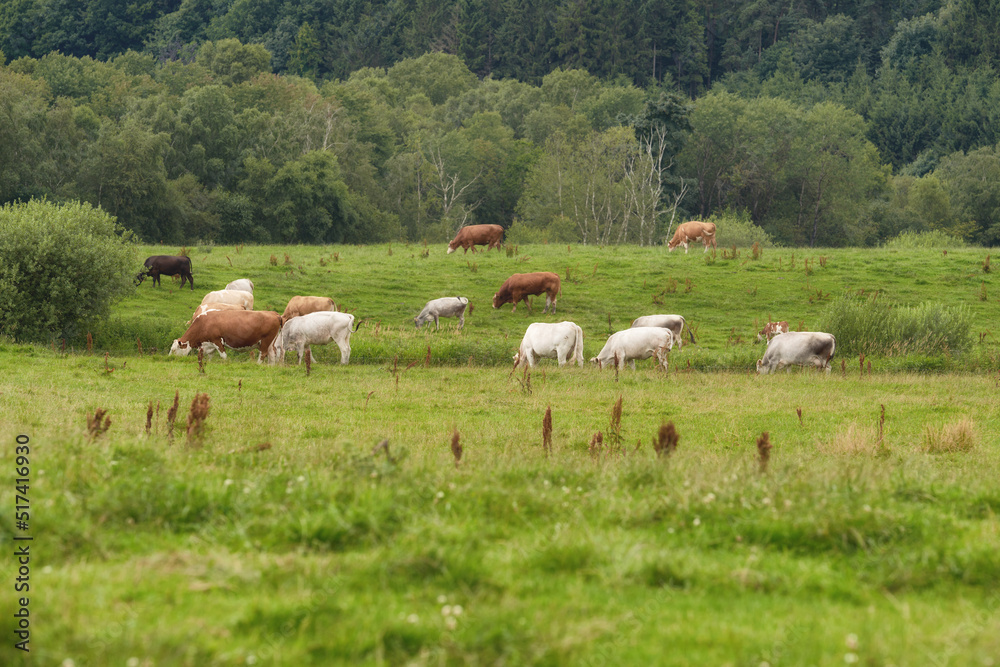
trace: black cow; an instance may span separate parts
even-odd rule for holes
[[[183,256],[175,256],[159,255],[148,257],[144,263],[144,268],[136,277],[137,284],[141,283],[147,275],[152,276],[154,287],[160,282],[160,275],[181,276],[181,288],[185,284],[185,280],[189,281],[193,292],[193,278],[190,258]]]

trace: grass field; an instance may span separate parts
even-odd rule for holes
[[[0,342],[0,446],[7,471],[0,495],[0,543],[13,554],[16,435],[30,436],[31,658],[17,652],[6,620],[0,663],[99,665],[315,664],[804,664],[989,665],[1000,656],[1000,485],[997,316],[993,274],[981,270],[986,251],[795,251],[767,249],[761,258],[715,259],[639,248],[521,247],[516,254],[444,255],[443,248],[391,247],[194,249],[196,291],[143,285],[94,336],[93,352]],[[930,301],[965,305],[974,313],[973,343],[963,354],[874,358],[871,373],[853,357],[828,376],[807,372],[754,377],[754,323],[770,316],[813,329],[830,303],[848,290],[880,291],[905,306]],[[255,280],[257,308],[281,309],[292,294],[327,294],[366,322],[352,338],[352,363],[342,368],[337,350],[317,348],[314,367],[257,365],[243,352],[225,362],[163,356],[203,294],[239,276]],[[587,357],[635,316],[660,312],[682,313],[696,329],[697,344],[672,353],[669,375],[642,361],[634,372],[540,366],[529,375],[509,373],[510,357],[529,321],[570,319],[583,326]],[[489,299],[507,274],[552,269],[564,277],[557,317],[490,309]],[[428,298],[467,295],[475,307],[463,330],[415,331],[411,320]],[[0,616],[13,619],[17,565],[9,555],[0,560]],[[201,438],[187,441],[188,408],[199,391],[211,398]],[[675,453],[659,458],[651,443],[664,421],[673,421],[681,438]],[[106,408],[112,424],[104,435],[88,437],[87,416]],[[543,450],[542,417],[552,408],[552,452]],[[756,441],[766,430],[772,449],[764,472]],[[176,392],[181,406],[170,438],[166,416]],[[457,466],[450,446],[457,429],[463,454]]]

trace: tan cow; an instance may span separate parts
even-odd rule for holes
[[[531,313],[531,307],[528,299],[528,295],[546,294],[546,305],[543,313],[547,312],[550,304],[552,308],[552,313],[555,314],[557,297],[561,290],[561,281],[557,274],[549,272],[537,272],[524,274],[514,274],[505,281],[493,298],[493,308],[495,309],[507,303],[513,303],[512,312],[516,311],[517,303],[523,300]]]
[[[252,293],[240,290],[219,290],[207,293],[202,300],[201,305],[223,303],[237,305],[246,310],[253,310],[254,298]]]
[[[705,248],[704,252],[707,252],[709,245],[716,248],[716,227],[715,223],[695,221],[689,221],[678,226],[673,237],[668,243],[668,251],[672,251],[677,245],[683,245],[687,254],[689,242],[700,240],[703,242]]]
[[[775,336],[789,331],[788,321],[781,321],[779,322],[768,322],[761,331],[758,332],[757,338],[757,342],[770,341]]]
[[[332,298],[328,297],[314,296],[293,296],[289,301],[282,315],[285,321],[292,318],[314,312],[327,311],[337,311],[336,305]]]
[[[461,246],[466,253],[471,247],[474,253],[476,245],[487,245],[487,250],[494,248],[499,249],[503,239],[504,231],[502,226],[494,224],[483,224],[462,227],[448,246],[447,254],[450,254]]]
[[[265,353],[270,363],[278,362],[280,355],[280,335],[283,318],[273,311],[224,310],[208,312],[194,320],[187,330],[180,338],[173,341],[169,355],[186,356],[194,349],[201,347],[205,352],[218,351],[221,358],[226,359],[225,347],[239,349],[257,346],[259,350],[258,363],[262,363]]]

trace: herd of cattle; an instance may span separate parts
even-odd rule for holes
[[[338,312],[331,297],[293,296],[283,312],[253,310],[253,284],[248,278],[229,282],[225,289],[206,294],[183,335],[172,343],[169,354],[183,356],[198,348],[206,354],[217,352],[225,360],[225,348],[259,348],[258,363],[266,356],[270,364],[283,361],[286,353],[295,349],[300,365],[306,352],[314,362],[310,346],[335,342],[340,348],[342,365],[350,362],[350,336],[357,328],[354,315]],[[626,364],[655,356],[665,370],[674,343],[682,349],[685,318],[677,314],[645,315],[634,320],[630,328],[611,334],[599,354],[590,360],[600,367],[612,364],[620,371]],[[766,374],[790,366],[814,366],[829,373],[836,342],[832,333],[789,331],[787,322],[768,322],[758,335],[758,341],[767,340],[766,352],[756,364],[758,374]],[[561,367],[569,362],[584,366],[583,331],[576,323],[568,322],[529,324],[514,359],[514,368],[524,363],[533,368],[540,358],[554,358]],[[562,281],[551,271],[511,275],[493,296],[493,309],[512,302],[514,311],[521,300],[531,310],[528,296],[546,294],[545,312],[555,312]],[[161,275],[180,275],[182,288],[186,280],[194,290],[190,261],[186,256],[149,256],[137,281],[150,274],[157,285]],[[448,254],[461,246],[465,251],[478,245],[500,248],[504,230],[499,225],[474,225],[463,227],[448,246]],[[458,317],[460,330],[469,301],[467,297],[445,297],[429,301],[414,319],[416,328],[432,320],[438,329],[440,317]],[[709,244],[715,248],[715,224],[690,222],[679,225],[668,249],[700,240],[708,251]],[[688,327],[689,342],[696,342]]]

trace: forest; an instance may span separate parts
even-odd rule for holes
[[[981,0],[756,0],[602,0],[437,0],[340,1],[158,0],[141,4],[88,0],[9,0],[0,5],[0,204],[37,199],[98,205],[143,241],[155,243],[345,243],[442,241],[464,224],[501,223],[513,241],[600,244],[657,244],[683,219],[718,219],[767,243],[791,246],[871,246],[905,233],[937,232],[986,247],[1000,243],[1000,80],[1000,7]]]

